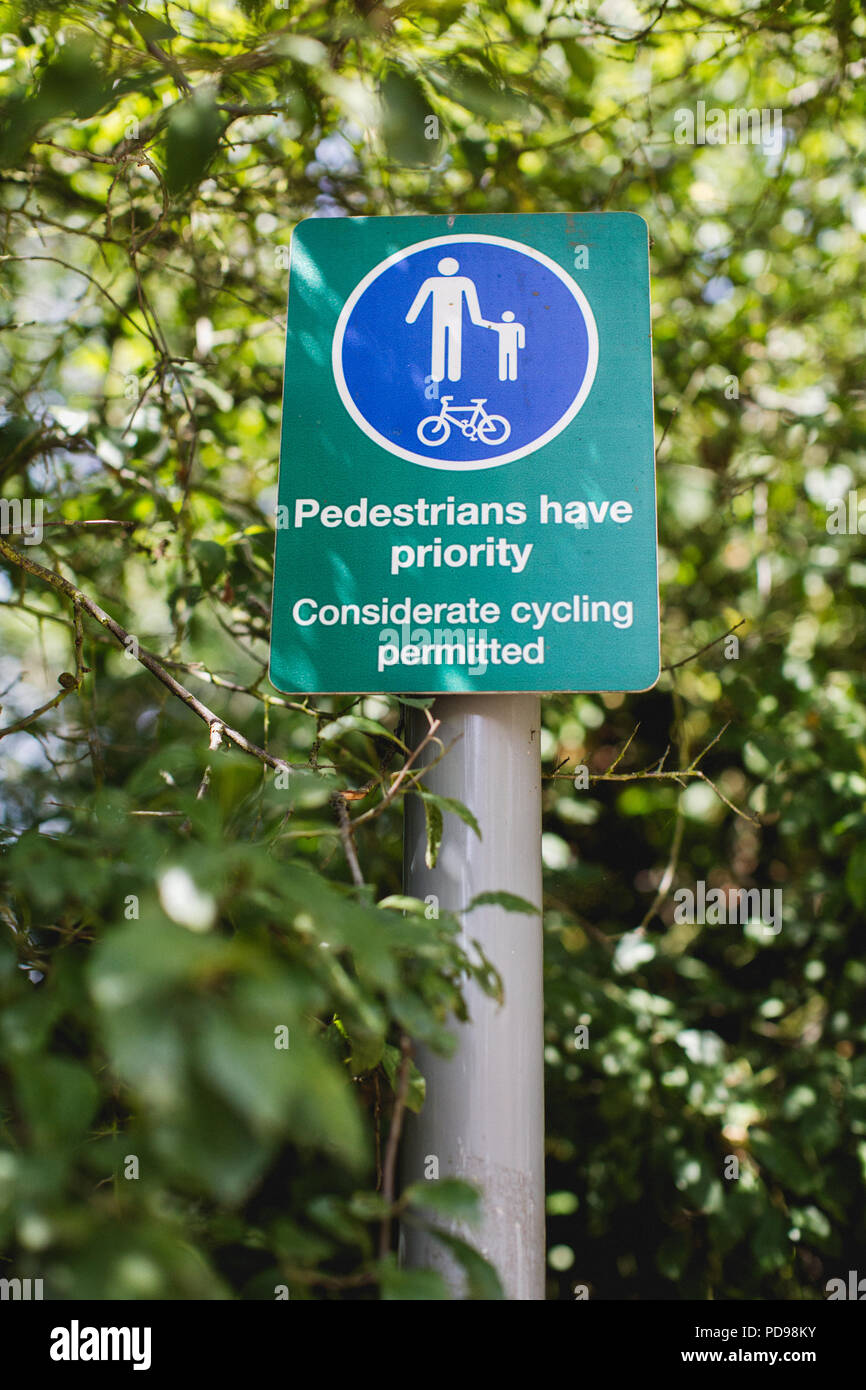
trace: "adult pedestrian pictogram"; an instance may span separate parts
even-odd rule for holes
[[[425,467],[466,471],[500,466],[536,451],[562,431],[581,408],[592,387],[598,360],[598,335],[592,310],[577,282],[560,265],[534,247],[497,236],[463,233],[420,241],[387,258],[366,273],[348,297],[339,316],[332,346],[332,371],[343,404],[362,432],[391,453]],[[446,382],[460,388],[445,395],[439,389]]]
[[[438,262],[439,275],[427,278],[419,290],[406,317],[406,323],[414,324],[429,297],[432,303],[431,316],[431,361],[430,374],[433,381],[440,382],[445,376],[446,344],[449,382],[461,379],[463,303],[465,297],[471,323],[483,327],[489,326],[481,316],[476,288],[473,281],[465,276],[458,276],[459,263],[454,257],[445,257]]]

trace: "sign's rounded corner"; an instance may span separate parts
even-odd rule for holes
[[[648,693],[656,688],[660,679],[662,673],[660,659],[660,657],[655,667],[655,674],[648,684],[634,689],[629,693],[639,694]]]
[[[276,691],[280,694],[295,694],[299,693],[293,689],[288,689],[285,684],[280,684],[272,661],[269,665],[267,676],[269,682]]]
[[[641,214],[631,210],[624,210],[619,214],[621,216],[636,220],[641,223],[648,238],[650,234],[650,229],[648,221]]]
[[[294,241],[304,229],[308,228],[311,223],[321,223],[327,220],[319,216],[310,215],[302,218],[297,221],[292,228],[291,233],[291,240]]]

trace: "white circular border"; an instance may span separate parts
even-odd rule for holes
[[[598,360],[598,332],[593,313],[582,290],[558,264],[538,250],[507,238],[477,233],[457,233],[416,242],[386,258],[363,277],[344,304],[335,329],[332,348],[332,370],[341,400],[352,419],[369,438],[392,454],[428,468],[458,472],[478,471],[501,466],[535,452],[555,437],[570,423],[585,401],[594,382]],[[567,288],[577,303],[585,322],[588,340],[587,367],[581,387],[569,408],[556,424],[527,446],[496,458],[489,462],[439,462],[400,447],[374,429],[360,412],[349,391],[342,368],[342,346],[348,320],[356,304],[369,285],[392,265],[419,251],[433,246],[468,242],[486,243],[504,246],[539,262],[554,274]]]

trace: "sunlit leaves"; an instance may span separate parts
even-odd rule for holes
[[[165,180],[169,191],[176,194],[200,181],[216,151],[224,124],[217,107],[213,92],[203,88],[175,105],[170,113],[165,141]]]

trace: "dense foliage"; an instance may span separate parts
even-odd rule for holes
[[[828,528],[828,504],[866,483],[862,299],[866,223],[863,16],[851,0],[704,5],[553,0],[117,3],[18,2],[0,6],[0,206],[2,210],[0,494],[8,503],[45,500],[42,544],[4,524],[0,538],[0,735],[2,750],[0,1273],[41,1276],[55,1298],[252,1298],[445,1297],[437,1275],[397,1271],[390,1215],[428,1221],[466,1212],[473,1197],[457,1182],[396,1194],[394,1122],[424,1095],[409,1054],[417,1039],[446,1050],[467,972],[496,993],[496,971],[460,945],[458,920],[399,897],[404,708],[395,698],[287,699],[268,686],[266,667],[288,242],[299,217],[435,212],[639,211],[652,234],[664,675],[649,694],[558,697],[544,701],[550,1297],[652,1298],[823,1298],[826,1279],[856,1267],[866,1235],[866,969],[860,939],[866,905],[866,700],[862,537]],[[696,885],[783,890],[783,928],[679,923],[673,893]],[[782,111],[783,140],[698,145],[677,139],[677,113],[699,104]],[[463,1250],[473,1297],[496,1296],[495,1274]]]

